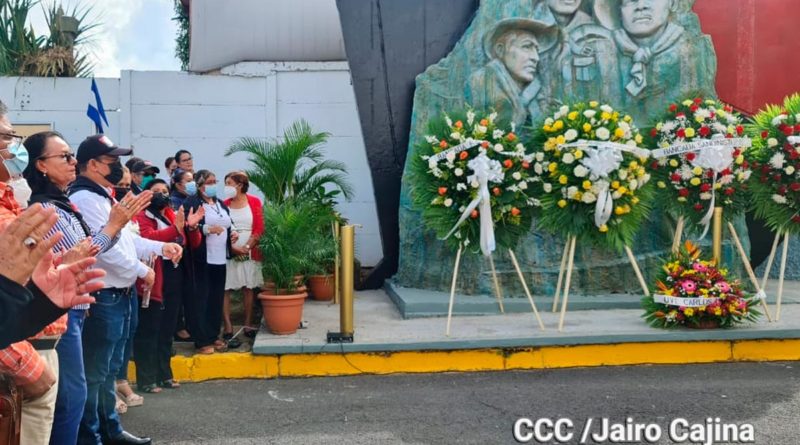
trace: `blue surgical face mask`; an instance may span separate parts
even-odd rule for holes
[[[217,189],[216,186],[211,185],[213,186],[207,186],[205,187],[205,191],[204,193],[206,197],[212,198],[216,198],[217,193]]]
[[[29,154],[20,140],[6,149],[9,153],[13,155],[14,157],[10,159],[3,159],[3,163],[11,177],[20,177],[27,166],[29,161]]]
[[[186,194],[192,196],[190,195],[195,195],[197,192],[197,187],[196,182],[192,181],[185,184],[185,186]]]

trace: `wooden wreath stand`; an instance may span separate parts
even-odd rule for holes
[[[558,330],[562,332],[568,303],[572,274],[574,266],[574,258],[577,241],[577,236],[568,237],[562,257],[552,309],[552,312],[556,313],[562,292],[562,283],[563,285],[563,301],[561,306]],[[645,295],[649,297],[650,293],[634,254],[628,245],[624,247],[629,260]]]
[[[785,230],[782,234],[779,230],[775,237],[765,270],[761,285],[762,289],[766,289],[767,284],[770,272],[777,252],[777,248],[781,238],[783,235],[783,244],[779,277],[775,317],[775,322],[780,320],[781,307],[786,267],[790,237],[789,231]]]
[[[749,278],[757,293],[764,295],[763,292],[775,254],[780,236],[780,233],[776,237],[763,282],[759,284],[751,264],[744,249],[734,225],[728,221],[727,226]],[[723,207],[714,207],[712,227],[712,250],[714,262],[719,266],[722,256],[723,218]],[[672,247],[672,252],[678,252],[685,224],[685,219],[681,216],[678,220]],[[785,270],[788,240],[788,234],[787,232],[783,256],[783,261],[781,269],[781,279],[779,287],[778,307],[776,314],[776,322],[779,318],[780,308],[780,299],[782,295],[783,274]],[[762,308],[769,321],[773,321],[766,302],[764,298],[760,298]]]
[[[508,249],[509,254],[516,271],[530,304],[539,326],[541,330],[545,330],[545,328],[521,269],[519,265],[513,250]],[[457,252],[453,274],[450,293],[447,322],[446,331],[446,336],[450,337],[450,330],[455,293],[461,256],[463,249],[463,244],[460,244]],[[489,260],[495,292],[500,311],[504,315],[503,297],[493,258],[493,255],[486,256]]]

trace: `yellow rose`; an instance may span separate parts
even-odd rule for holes
[[[690,180],[690,184],[693,186],[699,186],[701,183],[701,179],[696,177],[695,177]]]
[[[589,104],[589,106],[593,108],[597,108],[599,105],[600,104],[596,101],[590,101]]]
[[[640,201],[641,200],[637,197],[633,197],[631,200],[631,203],[634,205],[638,204]]]
[[[636,173],[638,175],[636,176],[641,178],[641,177],[645,176],[646,172],[645,168],[643,167],[639,167]]]
[[[608,232],[608,226],[605,224],[604,224],[598,228],[601,233],[605,233]]]
[[[593,184],[592,183],[590,180],[584,180],[582,184],[583,189],[587,190],[591,190]]]
[[[623,119],[625,122],[630,123],[632,121],[632,117],[629,115],[625,115]]]
[[[617,128],[614,132],[614,136],[619,139],[619,138],[623,138],[625,135],[625,131],[621,128]]]
[[[687,308],[684,310],[684,314],[687,316],[691,317],[694,313],[694,309],[690,308]]]
[[[722,312],[721,308],[717,307],[714,311],[714,313],[716,316],[720,316],[722,313]]]
[[[697,166],[693,168],[692,172],[695,176],[699,176],[703,174],[703,170],[701,167]]]
[[[563,129],[564,125],[563,121],[562,120],[558,120],[554,123],[553,128],[556,131]]]
[[[563,208],[567,206],[567,201],[563,199],[561,200],[559,200],[557,204],[560,208]]]
[[[592,127],[591,124],[587,123],[586,122],[583,126],[583,131],[587,133],[591,131]]]
[[[553,162],[549,164],[548,167],[549,172],[555,172],[557,168],[557,164]]]
[[[559,178],[559,183],[563,185],[567,184],[568,180],[568,177],[565,175],[561,175]]]
[[[576,192],[573,198],[576,201],[581,201],[583,196],[583,193],[581,192]]]
[[[583,156],[583,151],[579,149],[577,149],[574,153],[575,160],[576,159],[581,159]]]
[[[642,144],[643,140],[643,136],[642,138],[641,134],[636,134],[635,138],[635,142],[638,144]]]
[[[685,134],[687,138],[691,138],[695,136],[695,130],[692,128],[690,127],[685,129]]]
[[[549,132],[553,131],[551,126],[547,125],[545,125],[544,124],[543,129],[545,132]]]
[[[614,181],[611,183],[611,187],[614,189],[618,189],[620,186],[620,185],[619,181]]]
[[[612,116],[610,113],[603,111],[601,114],[601,120],[610,120]]]
[[[565,136],[561,135],[559,135],[556,139],[557,146],[558,145],[562,145],[566,143],[566,141]]]
[[[638,162],[636,161],[631,161],[629,164],[629,168],[633,170],[638,168],[639,166]]]
[[[739,165],[743,164],[744,160],[744,156],[740,154],[735,160],[735,162],[738,166]]]
[[[669,162],[669,165],[674,168],[679,166],[679,162],[677,160],[673,159],[672,158]]]
[[[573,121],[577,119],[579,115],[580,114],[576,111],[573,111],[568,114],[568,119]]]
[[[624,195],[629,190],[624,186],[620,186],[617,190],[619,193]]]
[[[619,116],[619,112],[616,111],[612,114],[611,119],[612,121],[616,122],[618,120]]]
[[[614,211],[615,215],[620,216],[624,214],[625,213],[625,209],[622,207],[618,207],[615,207]]]

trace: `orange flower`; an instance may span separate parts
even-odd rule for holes
[[[525,169],[529,169],[530,165],[527,161],[523,161],[522,163],[522,167]]]
[[[455,122],[454,126],[459,129],[463,128],[463,124],[461,120]]]
[[[484,148],[488,148],[489,146],[490,145],[488,141],[483,141],[481,144],[482,147]]]
[[[478,210],[473,210],[470,215],[471,218],[474,219],[478,218],[479,214]]]
[[[448,147],[448,143],[444,140],[441,140],[440,145],[439,143],[440,148],[446,148]]]
[[[500,196],[501,195],[501,191],[500,188],[496,187],[492,189],[492,193],[496,196]]]
[[[469,156],[467,151],[462,151],[459,156],[460,159],[462,160],[466,160]]]
[[[481,126],[488,126],[489,123],[487,119],[483,119],[479,122]]]
[[[503,162],[503,166],[508,169],[512,167],[513,167],[513,162],[511,159],[507,159]]]
[[[439,187],[438,189],[438,193],[440,196],[444,196],[447,192],[447,187]]]
[[[513,141],[517,138],[515,134],[513,133],[508,133],[507,137],[508,141],[514,142]]]
[[[511,212],[512,216],[519,216],[521,212],[518,208],[514,207],[512,207]]]

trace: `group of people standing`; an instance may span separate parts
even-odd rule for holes
[[[198,353],[209,354],[237,346],[226,305],[230,291],[243,289],[246,311],[245,334],[253,337],[257,328],[252,326],[253,290],[262,286],[257,241],[264,229],[260,200],[248,194],[249,182],[245,172],[227,173],[224,188],[218,188],[216,175],[207,170],[194,171],[191,152],[182,150],[166,161],[167,179],[157,178],[160,169],[144,159],[131,158],[124,167],[120,158],[133,155],[132,150],[118,147],[105,135],[88,136],[75,152],[58,132],[42,132],[23,139],[15,134],[4,105],[0,101],[0,221],[14,218],[24,206],[37,203],[59,216],[49,235],[61,237],[52,252],[66,264],[85,258],[96,258],[95,268],[106,272],[102,289],[92,294],[96,302],[75,306],[33,338],[13,344],[0,351],[0,372],[9,376],[23,389],[22,444],[148,444],[150,439],[125,432],[118,413],[143,402],[127,382],[128,359],[136,361],[136,380],[139,392],[152,394],[180,387],[172,374],[173,337],[193,341]]]

